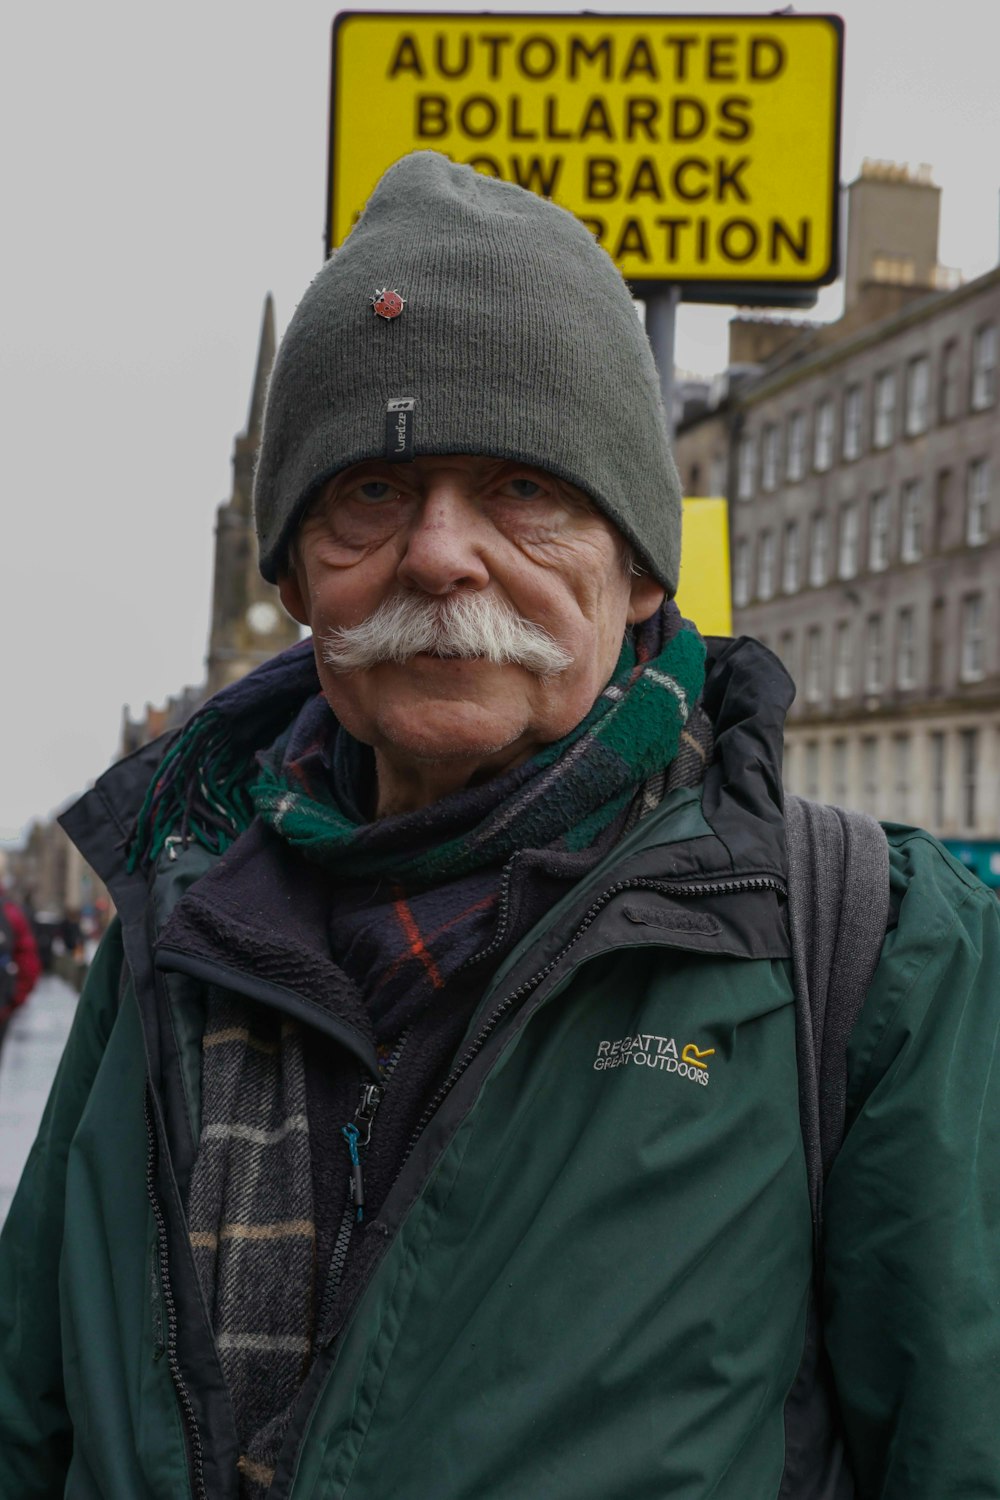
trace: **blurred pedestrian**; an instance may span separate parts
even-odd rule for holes
[[[26,1002],[41,974],[42,967],[31,925],[23,909],[13,900],[6,887],[4,869],[0,865],[0,1050],[10,1022],[16,1010]]]

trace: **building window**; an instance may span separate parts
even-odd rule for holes
[[[836,628],[834,678],[834,694],[837,699],[844,699],[850,697],[852,692],[852,628],[850,620],[839,621]]]
[[[871,431],[871,444],[878,449],[888,449],[894,437],[895,421],[895,410],[897,410],[897,378],[894,371],[883,371],[881,375],[876,375],[876,413]]]
[[[820,792],[820,743],[816,740],[810,740],[805,743],[805,797],[814,800],[819,800]]]
[[[895,371],[883,371],[875,378],[874,400],[873,447],[884,448],[891,444],[894,436],[896,389]]]
[[[803,479],[805,472],[806,434],[805,414],[802,410],[791,413],[788,422],[788,436],[786,462],[786,478],[793,482]]]
[[[744,433],[739,440],[737,466],[737,499],[742,502],[752,499],[754,493],[756,454],[756,444],[754,434]]]
[[[783,591],[788,594],[796,592],[799,586],[800,568],[800,528],[798,522],[790,522],[785,525],[782,582]]]
[[[949,519],[952,503],[952,471],[948,469],[938,470],[935,480],[935,494],[933,528],[933,534],[929,539],[929,547],[931,551],[941,551],[948,545],[949,531]]]
[[[740,538],[735,542],[733,562],[733,603],[738,608],[744,607],[748,604],[751,596],[751,547],[748,539]]]
[[[842,456],[847,461],[858,459],[862,450],[863,388],[859,385],[853,385],[847,389],[844,400],[843,421]]]
[[[911,480],[903,485],[901,497],[900,541],[900,554],[903,562],[909,563],[919,560],[922,554],[922,517],[923,511],[922,484],[921,480]]]
[[[809,627],[806,636],[805,679],[805,696],[807,703],[813,704],[820,703],[822,696],[822,634],[820,626]]]
[[[763,428],[762,441],[762,461],[761,484],[765,491],[772,492],[777,488],[779,469],[779,430],[776,424],[769,424]]]
[[[930,388],[930,371],[928,356],[919,356],[909,361],[906,370],[905,421],[905,430],[907,437],[924,433],[929,424]]]
[[[864,689],[868,695],[877,695],[882,691],[884,676],[884,658],[883,623],[880,615],[875,614],[869,617],[867,622],[864,673]]]
[[[939,417],[941,422],[953,421],[959,415],[960,401],[959,347],[957,339],[951,339],[944,345],[941,358],[939,397]]]
[[[930,832],[940,834],[945,825],[946,805],[946,771],[947,767],[946,752],[947,741],[944,732],[935,731],[930,734]]]
[[[990,480],[990,468],[988,459],[981,459],[971,462],[968,469],[967,484],[966,538],[968,545],[980,545],[986,542],[989,536]]]
[[[774,596],[776,587],[776,545],[774,532],[768,530],[760,533],[758,556],[758,597],[763,600],[769,600]]]
[[[892,748],[894,777],[893,814],[897,822],[906,823],[910,820],[910,798],[912,779],[912,743],[910,734],[898,734],[893,737]]]
[[[961,819],[964,829],[970,832],[975,831],[977,819],[977,806],[979,743],[979,736],[976,728],[960,731],[961,793]]]
[[[865,736],[861,742],[861,761],[863,810],[874,816],[878,814],[880,801],[879,772],[879,742],[876,736]]]
[[[848,741],[842,737],[832,741],[831,752],[831,765],[832,799],[835,804],[841,806],[847,805],[849,796],[848,777]]]
[[[796,677],[795,642],[795,636],[793,631],[787,630],[782,632],[779,638],[779,645],[778,654],[787,671],[794,681]]]
[[[791,790],[794,784],[793,775],[793,766],[797,766],[798,757],[795,752],[796,748],[794,744],[786,741],[783,748],[783,782],[786,788]]]
[[[817,587],[822,586],[827,582],[828,570],[829,530],[827,516],[822,515],[812,518],[810,534],[809,578],[810,584]]]
[[[973,338],[971,406],[973,410],[981,410],[993,404],[996,396],[996,376],[998,351],[997,324],[991,323],[978,328]]]
[[[826,472],[833,463],[835,414],[833,399],[828,397],[819,402],[816,409],[816,419],[814,441],[814,468],[819,472]]]
[[[962,605],[960,673],[962,681],[967,683],[981,680],[985,674],[984,601],[981,592],[965,596]]]
[[[931,613],[930,654],[929,674],[931,691],[942,692],[945,685],[945,666],[947,639],[947,631],[946,604],[944,598],[938,597],[933,602]]]
[[[899,610],[897,625],[897,686],[902,690],[910,690],[916,686],[916,656],[914,611],[911,606]]]
[[[870,503],[869,532],[869,568],[873,571],[881,571],[887,569],[889,562],[889,538],[890,504],[888,492],[883,491],[872,495]]]
[[[841,507],[838,554],[838,578],[849,579],[856,576],[858,569],[859,518],[857,504],[853,502]]]

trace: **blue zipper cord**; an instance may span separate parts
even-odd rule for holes
[[[361,1222],[363,1218],[363,1183],[358,1145],[359,1133],[357,1126],[351,1123],[341,1127],[341,1132],[347,1144],[352,1170],[352,1187],[355,1201],[357,1205],[357,1221]]]

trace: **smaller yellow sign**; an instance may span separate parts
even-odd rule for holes
[[[682,614],[697,626],[701,634],[728,636],[732,634],[728,517],[727,501],[722,498],[684,499],[683,507],[682,557],[677,602]]]

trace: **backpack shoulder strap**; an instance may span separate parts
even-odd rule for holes
[[[795,995],[800,1105],[814,1227],[819,1244],[824,1180],[843,1138],[845,1121],[848,1041],[879,959],[889,916],[889,846],[881,826],[867,814],[816,803],[790,795],[784,799],[789,870],[789,910]]]

